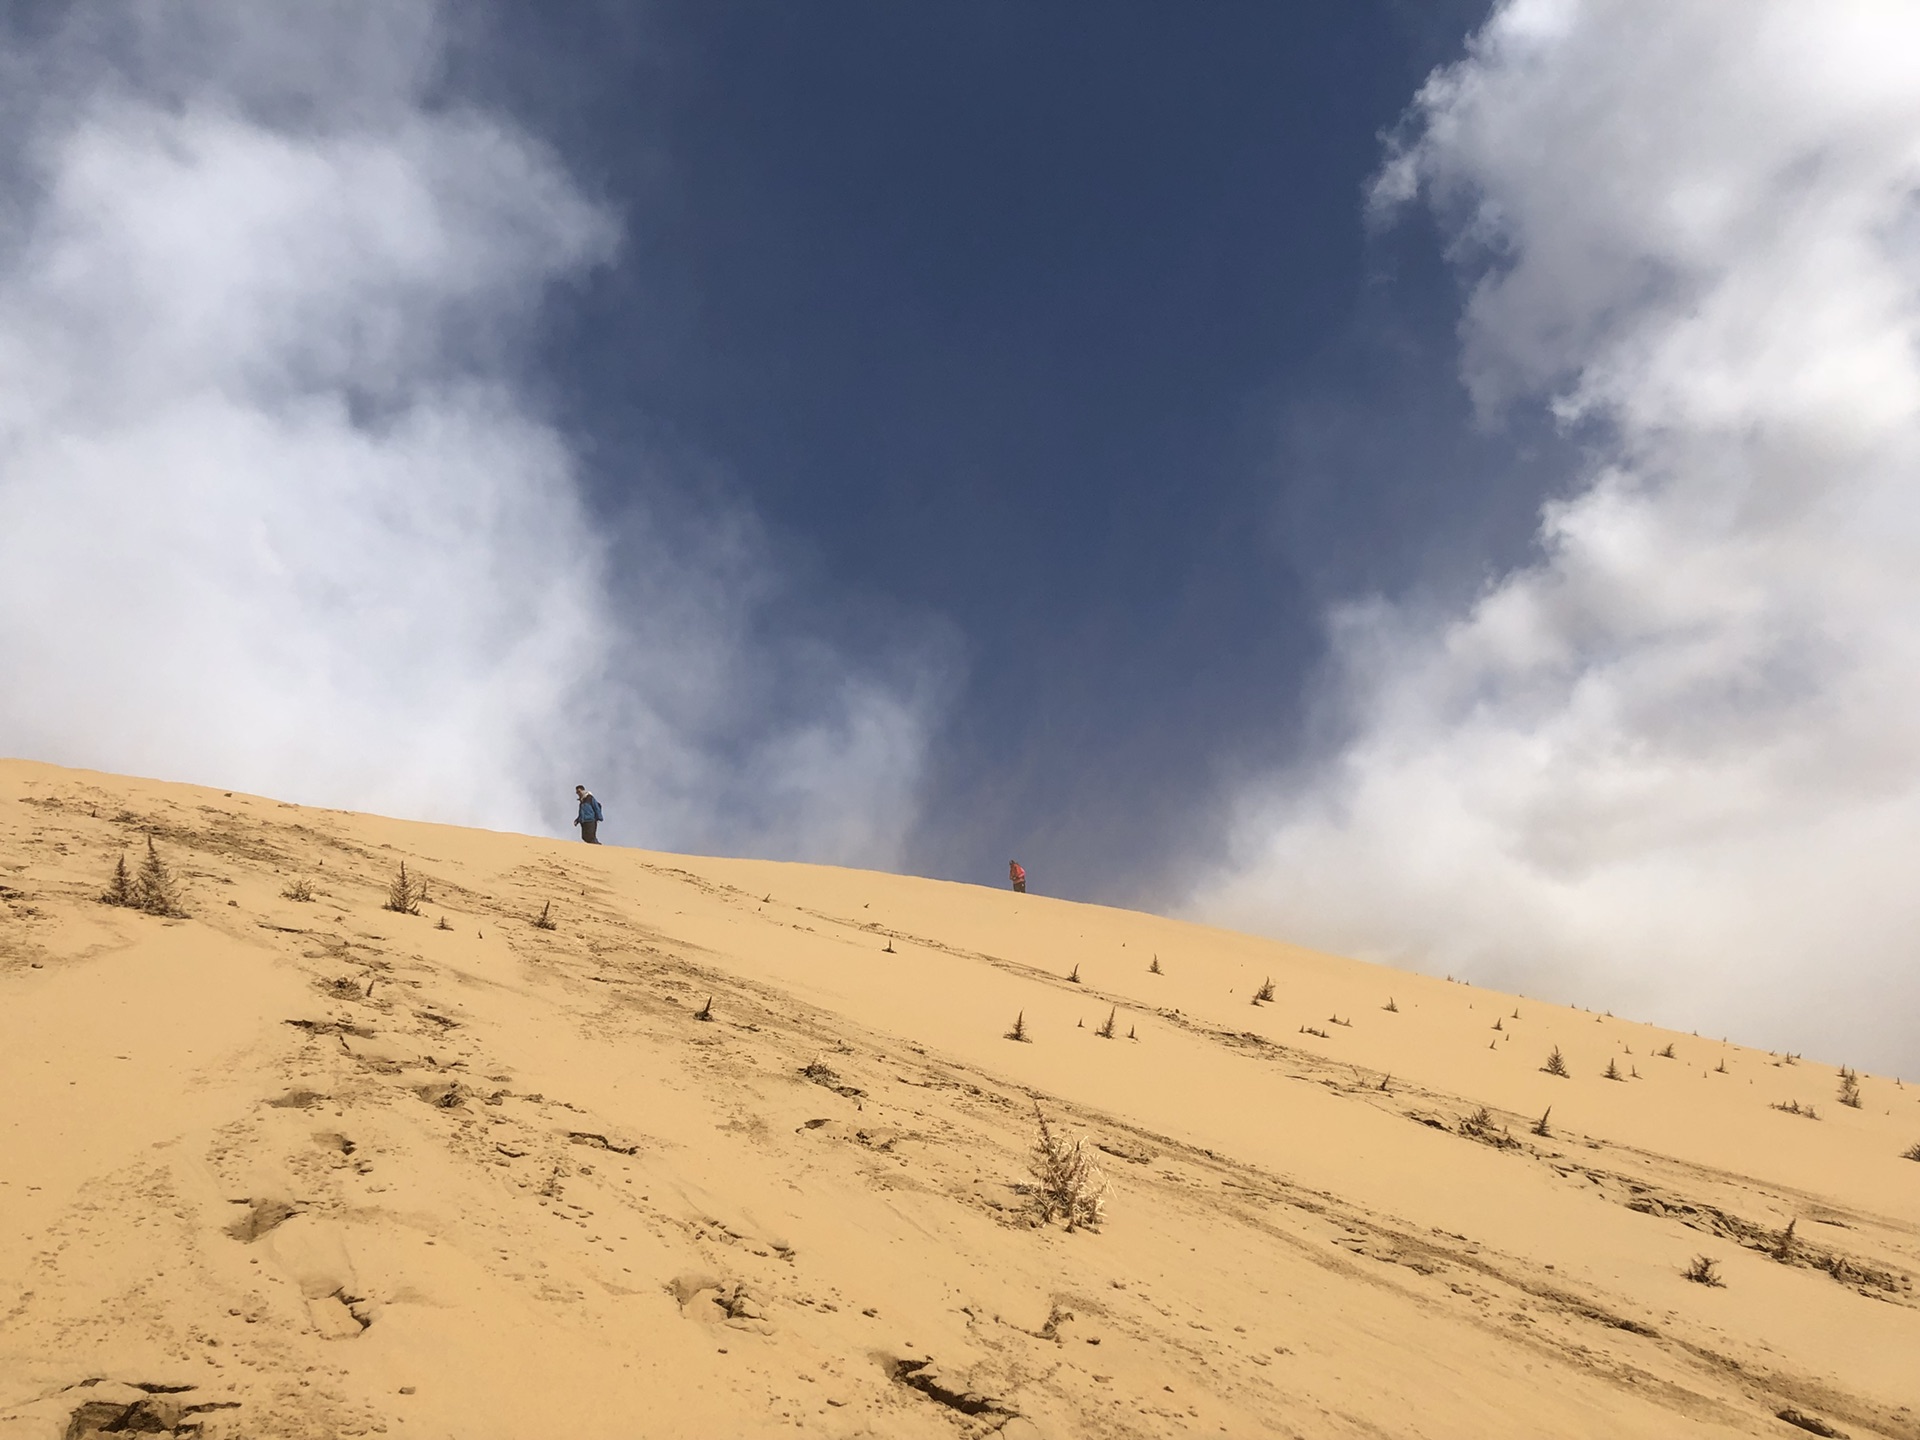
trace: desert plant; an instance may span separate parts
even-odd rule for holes
[[[543,909],[540,915],[533,920],[533,925],[537,928],[550,931],[557,928],[557,924],[550,916],[551,901],[543,903]]]
[[[444,915],[438,918],[434,928],[443,931],[451,931],[453,928]]]
[[[1917,1142],[1906,1150],[1902,1152],[1902,1158],[1912,1161],[1920,1162],[1920,1142]]]
[[[185,914],[172,876],[157,854],[152,837],[147,838],[147,854],[133,880],[133,904],[146,913],[164,917],[181,918]]]
[[[712,1012],[713,996],[709,995],[700,1010],[696,1012],[694,1017],[696,1020],[710,1022],[714,1019]]]
[[[123,851],[117,860],[115,869],[107,890],[99,897],[102,903],[126,907],[135,907],[137,903],[131,874]]]
[[[1723,1074],[1730,1073],[1727,1068],[1724,1057],[1723,1056],[1716,1066],[1714,1073],[1718,1073]]]
[[[1531,1128],[1531,1134],[1545,1138],[1551,1138],[1551,1133],[1548,1122],[1551,1111],[1550,1105],[1540,1118]]]
[[[1399,1008],[1394,998],[1390,996],[1389,1001],[1381,1008],[1390,1013],[1398,1013]]]
[[[289,883],[281,892],[282,898],[298,902],[311,903],[314,897],[311,885],[306,879],[300,878]]]
[[[1569,1078],[1570,1073],[1561,1050],[1555,1045],[1542,1068],[1543,1072],[1563,1078]]]
[[[1803,1106],[1796,1099],[1785,1102],[1774,1102],[1770,1107],[1782,1112],[1812,1119],[1818,1119],[1815,1107],[1811,1105]]]
[[[1670,1059],[1675,1058],[1675,1052],[1673,1044],[1670,1041],[1666,1046],[1659,1050],[1654,1052],[1657,1057]]]
[[[1042,1224],[1057,1215],[1065,1220],[1068,1231],[1083,1227],[1097,1228],[1104,1209],[1107,1181],[1083,1136],[1070,1141],[1054,1131],[1036,1103],[1035,1114],[1039,1132],[1029,1169],[1036,1183],[1034,1196]]]
[[[1719,1277],[1717,1261],[1705,1255],[1697,1255],[1683,1272],[1684,1278],[1692,1282],[1712,1287],[1722,1287],[1724,1283]]]
[[[1782,1232],[1772,1252],[1775,1259],[1783,1262],[1790,1262],[1793,1251],[1797,1218],[1790,1218],[1789,1223]]]
[[[1114,1037],[1114,1032],[1117,1015],[1117,1006],[1110,1008],[1109,1018],[1095,1031],[1099,1037],[1110,1039]]]
[[[1259,1004],[1272,1001],[1274,997],[1274,987],[1270,977],[1265,979],[1253,997],[1252,1003]]]
[[[382,908],[400,914],[417,915],[424,891],[417,878],[408,874],[404,861],[402,861],[398,873],[390,883],[388,896]]]
[[[1496,1031],[1503,1031],[1504,1029],[1503,1023],[1501,1018],[1497,1017],[1494,1025],[1492,1028]]]
[[[1149,973],[1157,975],[1164,974],[1156,953],[1151,962],[1149,967]]]
[[[1127,1038],[1130,1040],[1137,1040],[1136,1027],[1130,1024],[1129,1032]]]
[[[1328,1033],[1311,1026],[1302,1025],[1299,1030],[1299,1033],[1315,1036],[1319,1038],[1329,1038]]]
[[[1603,1075],[1603,1078],[1616,1081],[1624,1081],[1625,1077],[1619,1072],[1615,1061],[1610,1057],[1607,1068]]]
[[[1066,978],[1069,983],[1081,983],[1079,965],[1076,963],[1070,973]]]
[[[1840,1073],[1840,1083],[1838,1093],[1839,1103],[1857,1109],[1862,1108],[1862,1100],[1857,1073],[1844,1066]]]
[[[1024,1011],[1017,1013],[1015,1024],[1004,1037],[1010,1040],[1027,1043],[1031,1043],[1030,1037],[1027,1033],[1024,1023]]]

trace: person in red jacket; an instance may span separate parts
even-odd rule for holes
[[[1009,860],[1009,875],[1013,891],[1017,893],[1026,894],[1026,872],[1017,860]]]

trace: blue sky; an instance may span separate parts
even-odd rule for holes
[[[1914,1069],[1920,839],[1920,200],[1920,13],[1867,0],[1749,0],[1736,27],[1721,0],[1179,5],[574,3],[534,7],[372,0],[270,10],[243,0],[13,8],[0,31],[0,751],[319,803],[563,835],[576,779],[600,792],[613,842],[876,866],[993,884],[1017,855],[1040,893],[1155,907],[1383,961],[1865,1065]]]
[[[1173,858],[1218,846],[1220,789],[1238,767],[1266,763],[1298,746],[1307,676],[1322,656],[1320,609],[1329,596],[1485,563],[1526,542],[1544,469],[1515,461],[1511,437],[1471,435],[1452,353],[1458,289],[1428,225],[1369,239],[1364,190],[1418,80],[1460,50],[1476,7],[1344,6],[1086,7],[1016,4],[775,9],[754,5],[572,6],[474,36],[474,84],[494,86],[628,222],[628,250],[550,308],[537,367],[569,429],[592,438],[592,495],[605,508],[658,477],[633,457],[654,454],[751,504],[799,581],[796,602],[849,645],[905,623],[939,631],[952,687],[931,739],[925,810],[904,862],[946,876],[991,879],[1016,852],[1055,893],[1126,899],[1158,884]]]

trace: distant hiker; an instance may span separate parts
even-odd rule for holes
[[[1025,869],[1015,860],[1009,860],[1009,875],[1012,887],[1015,893],[1025,894],[1027,887]]]
[[[582,838],[586,843],[597,844],[597,825],[604,817],[600,803],[584,785],[576,785],[576,794],[579,804],[578,814],[574,824],[580,828]]]

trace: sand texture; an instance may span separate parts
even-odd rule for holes
[[[1920,1088],[1865,1074],[1850,1107],[1836,1068],[1145,915],[944,882],[801,865],[678,856],[396,821],[21,762],[0,762],[0,1440],[95,1436],[728,1437],[1543,1437],[1920,1435],[1920,1162]],[[1035,1220],[1035,1102],[1063,1139],[1084,1138],[1110,1186],[1097,1228]],[[101,903],[119,856],[137,870],[149,839],[178,886],[180,917]],[[417,915],[383,908],[402,862],[426,890]],[[1704,1256],[1720,1284],[1685,1277]]]

